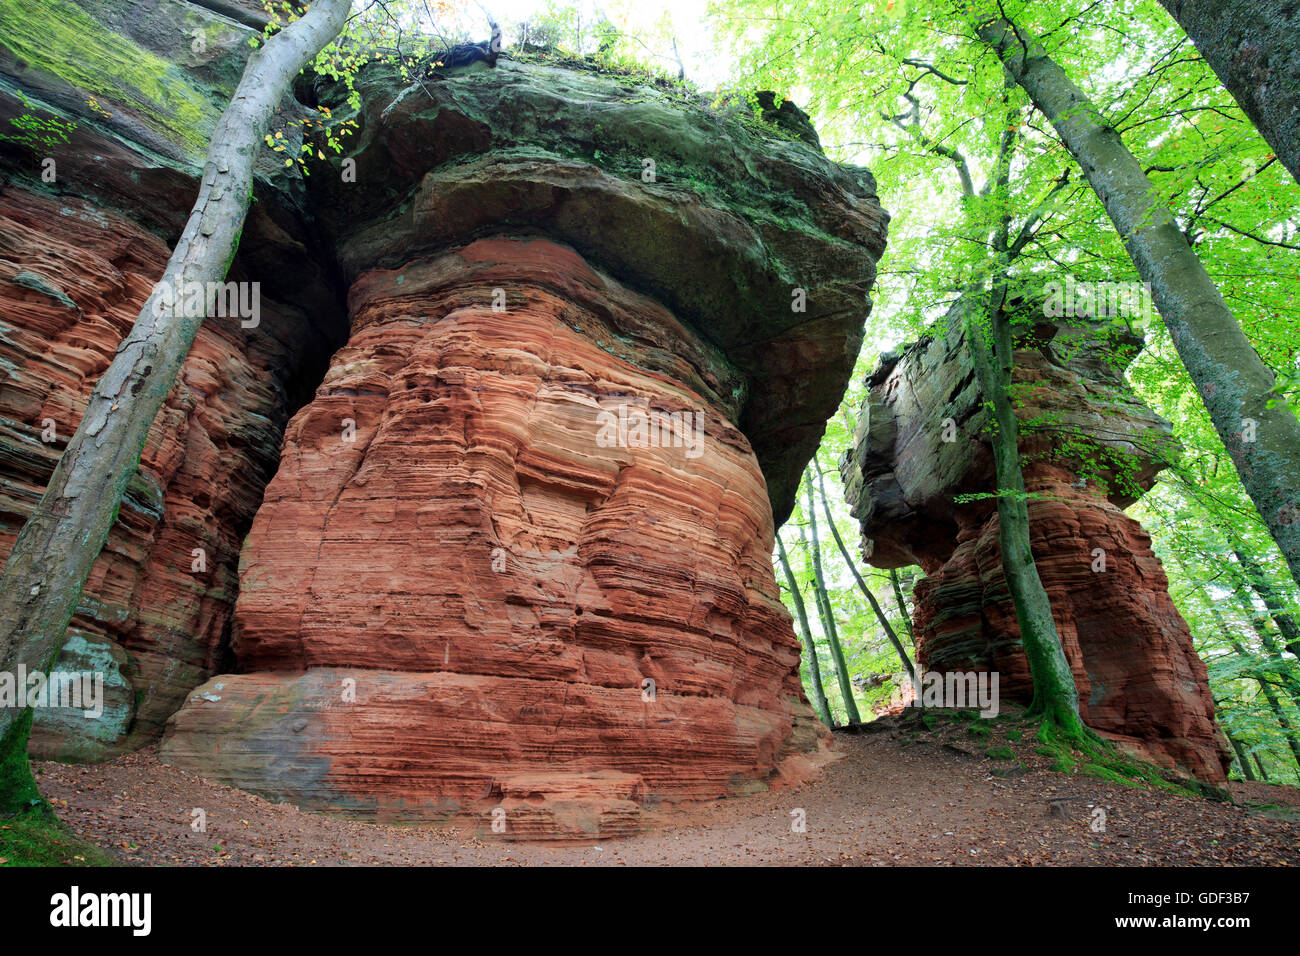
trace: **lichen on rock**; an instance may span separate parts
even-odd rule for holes
[[[642,804],[742,793],[804,779],[824,756],[827,737],[802,698],[796,641],[770,567],[773,529],[844,390],[858,348],[887,223],[868,171],[838,165],[742,104],[712,104],[636,77],[501,58],[495,70],[444,71],[408,85],[382,65],[362,71],[357,112],[328,81],[300,82],[298,94],[358,127],[340,155],[310,162],[309,178],[268,149],[231,279],[262,283],[263,317],[258,329],[208,318],[151,440],[74,622],[120,674],[111,735],[94,744],[52,724],[37,740],[44,753],[95,758],[154,738],[169,715],[167,759],[250,789],[341,812],[420,819],[514,807],[519,834],[560,838],[628,833]],[[45,0],[0,53],[0,125],[36,109],[59,123],[57,192],[44,182],[30,143],[0,140],[7,228],[0,286],[10,324],[0,396],[11,515],[2,545],[38,496],[61,446],[39,441],[43,419],[70,435],[90,387],[155,279],[188,208],[205,138],[245,59],[259,16],[248,3],[91,0],[74,14],[97,39],[85,58],[41,56],[21,45],[65,4]],[[300,149],[302,105],[287,101],[277,123],[289,151]]]
[[[1012,371],[1030,521],[1031,546],[1079,692],[1081,713],[1088,725],[1154,761],[1217,783],[1225,778],[1229,750],[1216,724],[1205,666],[1193,649],[1190,632],[1169,597],[1167,578],[1141,525],[1122,511],[1146,491],[1173,454],[1170,426],[1137,398],[1122,374],[1142,343],[1121,322],[1041,318],[1020,323]],[[998,671],[1002,695],[1028,704],[1033,688],[1009,591],[1002,572],[995,498],[996,474],[985,428],[989,420],[966,344],[960,300],[929,336],[883,359],[870,376],[852,447],[840,462],[848,500],[862,528],[862,553],[880,568],[920,565],[926,576],[915,585],[917,662],[923,671]]]

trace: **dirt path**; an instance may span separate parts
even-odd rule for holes
[[[646,831],[632,839],[582,846],[516,844],[485,837],[471,826],[401,827],[354,823],[273,803],[162,764],[152,749],[94,767],[37,764],[41,787],[69,825],[125,861],[148,865],[314,865],[364,864],[569,865],[719,864],[996,865],[1023,864],[1144,865],[1300,864],[1300,791],[1260,784],[1239,785],[1237,799],[1293,807],[1270,812],[1112,784],[1086,776],[1050,772],[1030,748],[1017,748],[1024,768],[949,749],[933,738],[916,741],[883,733],[860,736],[837,735],[837,746],[846,753],[814,781],[798,788],[696,806],[670,815],[650,814]],[[194,807],[206,812],[206,834],[191,828]],[[801,809],[807,832],[792,832],[792,825]],[[1102,820],[1095,809],[1104,810],[1104,832],[1092,829]]]

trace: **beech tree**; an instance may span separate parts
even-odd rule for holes
[[[1033,680],[1034,690],[1029,712],[1043,714],[1072,736],[1082,738],[1086,731],[1080,718],[1078,692],[1056,628],[1049,597],[1041,581],[1032,555],[1028,503],[1019,451],[1019,425],[1011,399],[1011,375],[1014,351],[1010,317],[1005,307],[1005,296],[995,292],[994,296],[972,295],[963,300],[967,340],[983,397],[991,409],[991,440],[996,470],[998,527],[1002,569],[1012,598],[1021,640]]]
[[[989,232],[972,229],[971,222],[994,223],[1006,211],[1039,210],[1008,270],[1017,295],[1031,296],[1048,280],[1142,286],[1142,275],[1107,209],[1052,125],[1031,109],[1017,83],[1011,92],[1021,114],[1008,119],[1005,69],[976,31],[973,9],[1027,28],[1133,152],[1151,185],[1151,200],[1172,212],[1181,249],[1197,257],[1235,313],[1220,346],[1263,370],[1251,391],[1276,414],[1300,402],[1300,320],[1293,291],[1300,245],[1300,188],[1179,26],[1155,0],[1114,0],[1101,4],[1050,0],[845,6],[835,0],[719,0],[720,23],[746,67],[738,81],[748,88],[788,91],[812,117],[828,156],[871,168],[881,200],[893,214],[861,357],[840,412],[829,424],[825,441],[834,455],[843,450],[879,354],[922,337],[978,277],[985,300],[1000,269],[992,260]],[[1286,692],[1286,669],[1297,667],[1284,629],[1300,618],[1300,588],[1235,463],[1241,448],[1228,449],[1202,390],[1203,378],[1189,370],[1167,324],[1153,311],[1128,327],[1144,334],[1145,347],[1127,366],[1126,377],[1140,398],[1173,426],[1172,460],[1151,489],[1127,511],[1143,523],[1170,579],[1170,595],[1191,628],[1194,646],[1206,663],[1222,726],[1242,746],[1246,767],[1265,766],[1275,781],[1293,774],[1289,739],[1251,674],[1262,674],[1278,691],[1278,705],[1294,731],[1300,716]],[[1013,125],[1020,138],[1005,201],[984,186],[999,167],[1000,138]],[[1235,33],[1265,53],[1279,42],[1268,0],[1252,30]],[[970,310],[986,344],[993,344],[991,300]],[[1249,660],[1228,645],[1206,602],[1220,609]],[[1279,626],[1264,628],[1280,652],[1274,655],[1250,621],[1264,612]],[[836,580],[848,577],[843,560],[829,547],[822,561]],[[1252,435],[1277,442],[1277,433],[1260,417]],[[1252,615],[1234,597],[1242,587],[1251,592]],[[845,615],[848,591],[835,594]],[[1242,5],[1226,0],[1228,19]],[[1233,560],[1236,541],[1247,561]]]
[[[915,644],[915,634],[899,575],[897,569],[890,568],[889,573],[890,581],[895,600],[901,619],[903,627],[911,641]]]
[[[840,554],[850,571],[858,587],[869,603],[872,611],[901,662],[910,679],[915,680],[916,676],[914,665],[875,596],[864,580],[836,527],[825,488],[824,475],[819,461],[814,455],[813,462],[817,477],[817,489],[822,502],[824,513],[832,536]],[[900,600],[900,611],[906,618],[906,610]]]
[[[189,291],[196,283],[205,288],[223,281],[234,255],[252,195],[254,161],[271,118],[298,73],[344,29],[351,0],[315,0],[305,15],[270,37],[250,56],[240,83],[214,129],[194,206],[161,278],[91,394],[83,418],[60,459],[42,497],[20,533],[7,560],[0,585],[0,672],[50,671],[63,645],[66,630],[92,566],[114,523],[127,484],[135,474],[151,426],[172,387],[205,315],[190,307]],[[31,775],[25,750],[34,713],[29,705],[0,709],[0,814],[44,805]]]
[[[810,694],[815,709],[819,717],[828,728],[834,725],[822,681],[819,661],[803,598],[795,577],[783,542],[778,531],[776,539],[780,564],[783,570],[790,598],[795,610],[795,617],[804,643],[810,681]]]
[[[861,718],[857,706],[847,664],[836,626],[835,613],[828,594],[823,570],[818,526],[816,517],[811,476],[806,472],[804,477],[806,496],[805,517],[807,521],[811,540],[809,547],[813,567],[814,579],[812,583],[818,608],[836,671],[836,678],[842,695],[848,723],[861,723]]]
[[[1276,375],[1263,363],[1167,206],[1163,204],[1143,168],[1108,121],[1042,46],[1002,17],[977,24],[978,35],[999,56],[1004,67],[1048,119],[1088,179],[1123,241],[1140,276],[1150,285],[1154,302],[1250,497],[1285,558],[1296,582],[1300,585],[1300,453],[1300,421],[1275,391]]]
[[[1028,503],[1019,448],[1019,424],[1012,401],[1012,371],[1014,362],[1013,319],[1008,298],[1009,269],[1032,238],[1047,205],[1069,180],[1063,175],[1023,221],[1014,240],[1011,236],[1011,167],[1020,137],[1020,110],[1011,104],[1005,86],[1002,95],[1004,118],[996,139],[996,157],[987,182],[977,195],[968,158],[959,150],[928,137],[921,131],[919,101],[908,91],[909,112],[885,118],[913,137],[924,149],[954,163],[961,191],[965,238],[985,256],[974,268],[974,278],[949,312],[949,320],[961,324],[984,402],[990,412],[988,434],[994,458],[1000,556],[1034,688],[1028,713],[1042,715],[1071,737],[1081,742],[1091,735],[1080,718],[1078,692],[1056,626],[1049,597],[1038,574],[1032,551]]]
[[[1296,180],[1300,182],[1300,7],[1288,0],[1158,0],[1184,30],[1226,88]]]

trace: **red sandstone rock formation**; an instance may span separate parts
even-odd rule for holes
[[[1214,722],[1205,666],[1192,647],[1190,632],[1169,597],[1167,580],[1144,529],[1121,510],[1147,489],[1163,464],[1169,427],[1136,399],[1121,374],[1138,344],[1117,330],[1064,324],[1039,326],[1017,346],[1015,375],[1027,491],[1039,496],[1029,501],[1032,549],[1080,695],[1081,712],[1089,725],[1156,763],[1181,769],[1209,782],[1225,780],[1229,750]],[[1028,704],[1033,690],[1011,599],[1002,574],[996,508],[988,498],[957,504],[955,495],[992,491],[995,483],[989,447],[979,436],[986,420],[959,324],[940,323],[937,334],[883,361],[871,378],[854,445],[841,464],[849,499],[862,523],[864,554],[879,567],[919,564],[928,575],[915,585],[917,654],[921,669],[939,671],[997,670],[1001,695]]]
[[[1079,691],[1081,713],[1088,725],[1156,763],[1181,768],[1204,780],[1223,781],[1226,755],[1216,729],[1205,666],[1193,649],[1189,630],[1170,599],[1166,576],[1142,527],[1094,489],[1074,488],[1075,474],[1063,469],[1033,468],[1026,476],[1027,491],[1051,497],[1030,501],[1031,545]],[[937,671],[997,670],[1000,675],[1000,692],[1012,700],[1029,702],[1033,687],[1019,639],[1019,630],[1001,567],[997,516],[959,513],[958,543],[951,557],[915,586],[917,653],[925,668]],[[1105,551],[1105,571],[1096,571],[1096,548]]]
[[[253,30],[266,16],[247,0],[218,0],[212,3],[96,4],[76,11],[104,57],[89,68],[50,56],[41,36],[56,8],[33,6],[0,43],[0,315],[0,559],[6,556],[83,412],[86,397],[158,277],[197,192],[196,173],[212,125],[240,76]],[[154,427],[109,539],[83,591],[59,668],[102,670],[108,699],[100,720],[46,710],[37,714],[32,749],[35,755],[97,760],[153,739],[191,688],[227,665],[240,545],[276,464],[284,424],[315,387],[329,355],[346,336],[339,293],[327,274],[333,266],[305,226],[294,179],[269,149],[258,161],[259,183],[229,280],[259,283],[260,323],[252,329],[231,318],[207,319]],[[166,89],[137,87],[134,67],[147,62],[150,70],[167,69]],[[287,99],[277,124],[295,117],[300,107]],[[208,44],[201,52],[192,45],[192,30],[201,29]],[[78,88],[80,77],[95,75],[95,91]],[[286,142],[298,147],[294,126],[284,126]],[[38,117],[47,132],[32,134],[31,117]]]
[[[268,149],[231,279],[263,283],[261,327],[206,322],[82,604],[70,656],[114,670],[114,722],[93,746],[66,725],[47,731],[49,747],[96,757],[149,738],[183,697],[163,749],[169,758],[216,778],[311,805],[402,818],[506,810],[509,836],[611,836],[629,831],[642,804],[736,793],[806,777],[827,740],[801,696],[797,645],[769,565],[774,521],[789,514],[798,477],[840,399],[859,346],[886,223],[869,172],[828,162],[815,148],[755,126],[750,103],[688,102],[641,79],[502,61],[494,71],[454,73],[408,87],[382,66],[362,73],[360,111],[324,79],[299,94],[332,106],[334,122],[357,123],[346,161],[330,156],[305,180]],[[89,11],[113,53],[94,108],[56,61],[13,57],[0,41],[0,70],[24,95],[0,92],[0,124],[35,110],[76,121],[47,145],[0,137],[0,201],[20,223],[0,248],[0,291],[23,333],[0,345],[13,374],[0,383],[6,545],[39,494],[59,449],[38,443],[41,417],[70,435],[86,393],[146,294],[192,201],[194,165],[243,61],[256,12],[245,2],[102,4]],[[110,66],[140,60],[169,71],[168,104]],[[341,332],[344,289],[353,328],[310,404],[284,424],[309,397]],[[296,156],[302,106],[286,99],[276,129]],[[195,52],[177,19],[202,25],[209,46]],[[58,163],[57,184],[40,180],[43,150]],[[189,571],[197,547],[205,550],[207,580]],[[640,440],[638,414],[665,426]]]
[[[743,124],[641,86],[634,97],[609,77],[501,62],[491,76],[467,71],[415,90],[364,74],[355,180],[312,176],[313,206],[347,283],[352,330],[312,401],[289,424],[279,469],[243,549],[233,645],[238,672],[213,678],[174,716],[163,744],[165,758],[243,787],[318,808],[411,820],[468,812],[488,825],[504,810],[505,838],[602,838],[630,832],[643,804],[714,797],[802,780],[824,755],[827,734],[808,709],[798,678],[798,646],[770,567],[774,519],[790,512],[796,478],[839,399],[858,345],[885,221],[865,172],[833,166],[808,146],[756,135]],[[643,177],[641,156],[655,159],[655,176]]]
[[[33,738],[34,754],[89,759],[110,755],[129,742],[154,737],[191,688],[219,668],[227,645],[240,545],[274,465],[279,430],[287,417],[288,373],[296,363],[292,336],[315,337],[294,312],[268,299],[263,302],[262,330],[243,329],[238,319],[213,319],[206,322],[154,427],[119,518],[85,588],[72,628],[82,653],[94,645],[98,666],[119,689],[100,722],[85,721],[80,735],[65,721],[43,733],[48,721],[39,714]],[[0,191],[0,308],[6,332],[0,339],[0,445],[5,464],[0,513],[0,560],[6,555],[83,413],[86,398],[162,271],[169,252],[163,243],[124,216],[68,196],[58,201],[11,186]],[[85,663],[60,665],[81,670]]]
[[[168,758],[220,774],[243,788],[285,794],[305,805],[424,818],[505,794],[522,778],[575,815],[589,787],[586,817],[594,835],[616,835],[631,824],[626,807],[609,819],[599,783],[612,771],[642,800],[713,798],[781,773],[788,757],[820,749],[826,733],[807,708],[798,677],[798,647],[771,570],[773,526],[760,470],[748,442],[718,407],[708,348],[660,306],[597,272],[573,251],[544,240],[475,241],[456,253],[364,274],[351,289],[353,332],[314,399],[287,430],[282,463],[245,545],[234,647],[242,669],[260,673],[216,677],[178,714],[166,744]],[[692,428],[619,436],[601,427],[642,414]],[[264,767],[287,762],[312,774],[267,778]],[[537,836],[538,825],[511,817],[509,833]],[[355,680],[356,703],[341,702],[342,680]],[[656,341],[637,341],[636,332],[653,326]],[[572,820],[553,835],[573,836]],[[506,308],[492,310],[495,289]]]

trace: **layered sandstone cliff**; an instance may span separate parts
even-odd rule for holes
[[[626,834],[643,804],[716,797],[805,776],[826,744],[798,683],[798,646],[772,574],[773,508],[790,510],[796,476],[841,392],[857,348],[885,220],[864,173],[832,167],[816,151],[655,90],[569,70],[503,63],[493,72],[455,74],[425,90],[365,76],[354,184],[337,175],[312,184],[347,281],[351,334],[311,403],[290,423],[278,471],[243,549],[233,646],[240,673],[214,677],[175,717],[163,747],[167,758],[245,787],[325,809],[409,819],[505,809],[505,836],[568,838]]]
[[[1215,722],[1205,667],[1192,647],[1190,632],[1168,596],[1168,582],[1144,529],[1121,510],[1147,490],[1169,457],[1170,426],[1137,399],[1122,374],[1141,342],[1120,323],[1042,319],[1024,325],[1016,346],[1013,381],[1034,555],[1079,692],[1081,712],[1089,725],[1154,761],[1212,781],[1223,781],[1229,755]],[[956,308],[928,338],[884,358],[871,376],[853,445],[840,465],[854,515],[861,521],[863,554],[879,567],[919,564],[927,575],[915,587],[917,656],[922,669],[938,671],[998,670],[1001,694],[1027,704],[1033,689],[1001,563],[995,502],[987,496],[997,485],[985,427],[988,421]]]
[[[6,555],[83,414],[87,396],[157,281],[193,200],[197,162],[247,55],[249,30],[195,4],[45,3],[5,7],[0,32],[0,558]],[[104,712],[96,720],[66,708],[38,710],[31,751],[38,756],[96,760],[155,738],[191,688],[227,665],[240,546],[275,467],[284,424],[318,382],[326,360],[345,335],[344,313],[325,256],[284,184],[279,162],[269,158],[260,164],[259,190],[229,279],[260,282],[259,319],[216,318],[206,321],[153,429],[115,525],[82,594],[58,670],[102,675]],[[197,54],[188,33],[197,28],[210,40]],[[166,88],[142,69],[161,70]]]
[[[760,120],[743,101],[719,107],[640,77],[502,60],[496,70],[470,70],[410,85],[379,66],[361,75],[359,111],[330,83],[300,84],[298,94],[358,132],[305,179],[269,150],[259,161],[257,196],[230,279],[261,284],[260,324],[208,318],[141,461],[141,470],[83,598],[63,665],[109,672],[109,710],[98,723],[42,716],[34,752],[94,759],[151,738],[182,701],[163,746],[167,758],[216,778],[316,807],[409,819],[503,810],[509,836],[612,836],[635,829],[640,806],[744,791],[804,776],[826,743],[798,685],[798,647],[769,565],[774,523],[789,514],[798,477],[841,396],[859,346],[886,223],[868,172],[829,163],[816,148]],[[2,556],[40,492],[93,384],[156,278],[188,208],[207,136],[243,65],[257,4],[41,0],[0,32],[0,163],[3,466]],[[274,126],[296,152],[304,108],[287,99]]]

